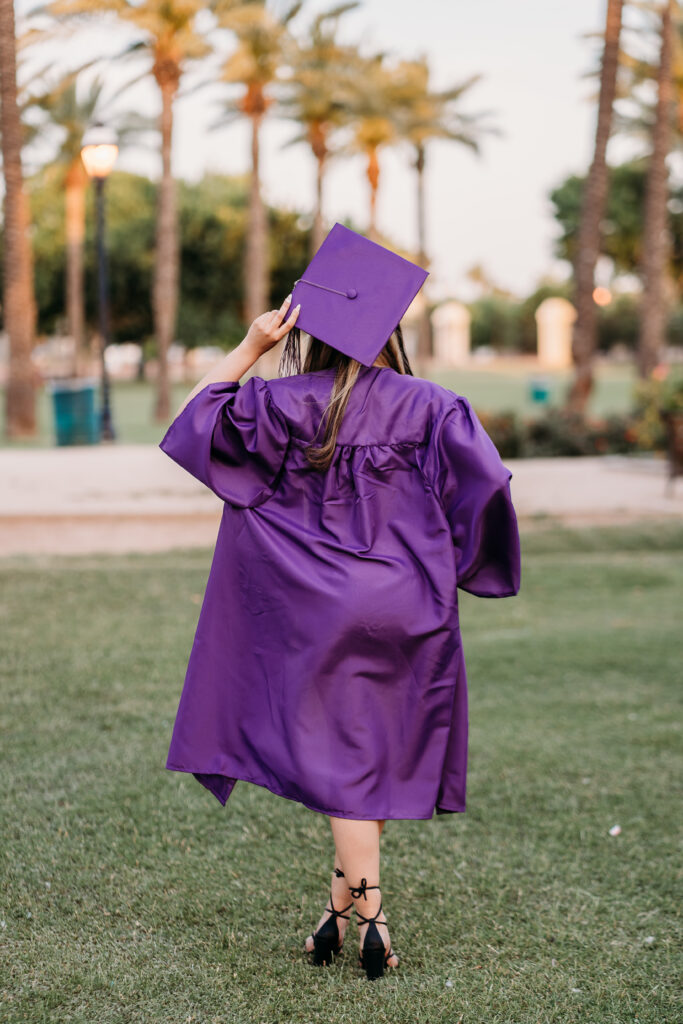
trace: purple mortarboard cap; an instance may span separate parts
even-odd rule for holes
[[[365,365],[372,365],[386,343],[428,275],[426,270],[336,222],[293,289],[290,310],[300,303],[301,307],[296,326]]]

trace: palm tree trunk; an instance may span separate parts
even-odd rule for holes
[[[21,125],[17,101],[15,31],[13,0],[0,0],[0,128],[5,186],[4,219],[4,276],[3,299],[4,326],[9,338],[9,361],[5,408],[5,431],[7,437],[28,437],[36,435],[36,377],[31,357],[34,340],[34,324],[35,306],[32,264],[28,235],[28,204],[23,189],[23,177],[21,161]]]
[[[426,250],[426,218],[425,185],[424,181],[426,152],[424,145],[417,145],[415,158],[417,192],[418,264],[427,270],[428,261]],[[418,322],[417,353],[419,360],[427,360],[433,356],[433,342],[429,309],[425,293],[426,282],[422,290],[423,305]]]
[[[378,241],[376,225],[376,214],[377,196],[379,180],[379,165],[378,156],[376,148],[368,149],[368,160],[366,172],[370,187],[370,213],[368,233],[369,240]]]
[[[575,371],[574,379],[566,398],[567,408],[584,413],[593,385],[593,361],[596,344],[597,325],[596,310],[593,298],[595,268],[599,254],[601,235],[601,225],[607,197],[608,173],[606,150],[610,135],[618,66],[623,0],[608,0],[605,36],[601,73],[600,93],[594,156],[584,188],[575,269],[575,303],[577,315],[573,331],[572,348]]]
[[[85,214],[87,174],[79,156],[68,169],[65,180],[66,244],[66,304],[68,331],[75,344],[74,374],[78,376],[86,373],[86,362],[84,318],[84,281],[83,254],[85,230]]]
[[[315,254],[320,247],[324,239],[324,225],[322,211],[323,185],[325,166],[325,157],[320,155],[317,159],[316,190],[316,202],[311,240],[311,257]]]
[[[34,345],[37,329],[38,310],[35,295],[35,276],[33,248],[30,239],[30,232],[32,220],[30,201],[26,190],[22,188],[21,195],[21,201],[23,221],[23,236],[26,240],[25,252],[28,269],[28,280],[30,284],[30,297],[28,301],[29,311],[29,318],[31,337]]]
[[[668,311],[665,290],[669,244],[668,231],[668,216],[669,180],[666,160],[671,146],[673,105],[672,53],[673,49],[673,0],[668,0],[662,13],[660,61],[658,71],[658,95],[650,161],[647,180],[641,274],[643,286],[640,314],[640,323],[637,365],[639,376],[647,378],[659,361],[665,338]]]
[[[310,248],[311,257],[316,253],[324,239],[323,200],[323,193],[324,177],[328,152],[327,145],[327,133],[325,123],[318,121],[313,121],[308,127],[308,140],[316,160],[316,202]]]
[[[250,115],[252,127],[251,150],[252,161],[249,200],[249,219],[246,249],[245,272],[245,318],[248,325],[261,314],[267,311],[268,295],[267,238],[267,227],[265,209],[261,194],[260,183],[260,129],[262,113],[258,110]]]
[[[156,254],[153,293],[153,304],[155,331],[157,343],[158,371],[155,417],[158,422],[167,421],[171,413],[168,362],[168,350],[174,339],[178,294],[178,249],[175,183],[172,175],[171,162],[173,119],[173,103],[179,79],[170,75],[160,81],[162,104],[160,123],[161,135],[162,174],[159,190],[156,236]]]

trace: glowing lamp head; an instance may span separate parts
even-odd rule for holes
[[[610,304],[612,300],[612,295],[609,289],[602,286],[597,286],[593,292],[593,301],[599,306],[604,307]]]
[[[106,178],[113,168],[118,154],[118,147],[115,133],[100,122],[87,129],[82,139],[81,157],[87,173],[91,178]]]

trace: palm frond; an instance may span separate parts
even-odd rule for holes
[[[317,14],[312,24],[311,31],[312,36],[316,32],[321,30],[327,21],[335,21],[351,10],[356,9],[361,5],[359,0],[352,0],[350,2],[339,4],[335,7]]]
[[[241,120],[244,115],[241,107],[224,99],[221,106],[222,108],[220,114],[208,126],[208,131],[216,131],[235,123],[236,121]]]
[[[303,6],[303,0],[295,0],[290,7],[279,19],[282,24],[286,27],[298,14]]]

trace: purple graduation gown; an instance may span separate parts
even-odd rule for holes
[[[362,367],[347,404],[332,465],[325,474],[308,466],[303,450],[315,433],[333,384],[334,368],[265,381],[262,377],[206,385],[173,421],[160,444],[162,450],[224,501],[221,523],[171,739],[166,769],[192,773],[224,806],[237,780],[249,781],[318,812],[351,819],[420,819],[465,810],[468,722],[466,671],[458,619],[457,587],[484,598],[516,595],[520,585],[519,534],[509,486],[511,475],[466,398],[426,380],[373,366]]]

